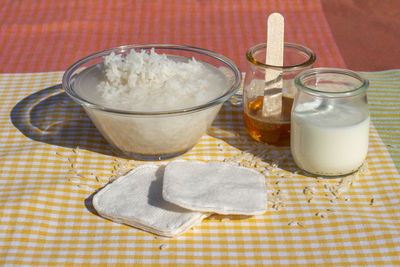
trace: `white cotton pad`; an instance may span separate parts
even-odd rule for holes
[[[220,162],[179,162],[170,162],[166,167],[164,174],[163,199],[187,209],[198,211],[222,214],[243,215],[252,215],[261,214],[265,212],[267,208],[267,194],[264,176],[253,169],[235,166]]]
[[[181,234],[202,221],[208,215],[203,213],[188,210],[163,200],[162,195],[163,178],[164,166],[160,167],[150,164],[146,164],[136,168],[105,187],[96,194],[93,199],[93,204],[98,213],[102,216],[116,222],[129,225],[150,232],[160,235],[171,237]]]

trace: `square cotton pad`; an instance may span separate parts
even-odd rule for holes
[[[265,212],[267,208],[267,194],[264,176],[253,169],[235,166],[220,162],[170,162],[166,167],[164,174],[163,199],[187,209],[205,212],[209,212],[221,214],[244,215],[252,215],[261,214]]]
[[[136,227],[146,231],[161,235],[170,237],[181,234],[202,221],[206,214],[185,209],[163,200],[162,195],[163,178],[164,166],[159,167],[151,164],[145,164],[134,169],[127,174],[119,178],[99,191],[93,198],[93,204],[98,213],[102,216],[116,222]]]

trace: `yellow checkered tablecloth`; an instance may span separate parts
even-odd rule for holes
[[[323,179],[308,177],[297,170],[287,148],[277,148],[256,143],[247,136],[241,122],[241,107],[232,100],[224,105],[214,124],[196,147],[179,158],[198,160],[225,160],[236,163],[240,158],[242,164],[256,168],[266,173],[269,193],[269,209],[264,215],[249,218],[213,216],[180,237],[169,239],[163,238],[101,218],[94,211],[91,201],[93,194],[119,173],[142,163],[116,157],[80,107],[69,99],[59,88],[62,72],[23,74],[0,74],[1,121],[0,142],[0,264],[19,265],[124,264],[135,263],[186,265],[201,264],[254,264],[355,265],[400,265],[400,177],[392,158],[399,164],[398,108],[400,71],[378,73],[364,73],[371,81],[369,95],[374,126],[371,130],[367,166],[357,175],[340,179]]]
[[[400,94],[399,96],[400,88],[400,69],[392,70],[376,72],[366,72],[362,74],[372,82],[371,87],[368,92],[369,102],[373,122],[379,134],[391,155],[391,156],[395,163],[398,171],[400,171]]]

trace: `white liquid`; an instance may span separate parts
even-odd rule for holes
[[[329,104],[329,102],[322,103],[320,100],[315,102],[306,103],[294,109],[291,120],[291,148],[292,154],[297,165],[302,169],[311,173],[330,176],[348,174],[357,170],[362,164],[366,157],[368,149],[369,125],[370,119],[368,110],[361,110],[357,107],[344,104]]]

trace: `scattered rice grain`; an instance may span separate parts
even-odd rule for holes
[[[297,221],[290,221],[288,224],[288,226],[299,226],[303,227],[305,226],[301,223]]]
[[[75,183],[80,183],[81,181],[79,179],[73,178],[69,178],[68,181]]]
[[[370,204],[372,207],[375,203],[375,200],[376,199],[372,198],[370,200]]]
[[[164,250],[168,249],[169,245],[168,247],[168,244],[163,244],[159,246],[159,247],[160,250]]]
[[[314,187],[310,186],[306,186],[303,190],[303,194],[308,195],[313,195],[315,192],[316,191]]]
[[[327,213],[325,212],[318,212],[314,215],[321,218],[326,218],[327,217]]]
[[[78,146],[73,149],[72,150],[74,154],[79,155],[80,151],[79,147]]]

